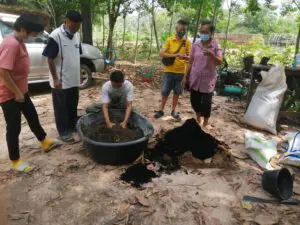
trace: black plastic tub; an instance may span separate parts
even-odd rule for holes
[[[272,170],[266,171],[263,173],[262,180],[262,184],[263,188],[274,196],[282,200],[286,200],[290,198],[292,196],[293,192],[293,178],[291,174],[288,169],[284,168],[283,168],[279,170]]]
[[[147,118],[140,114],[135,111],[133,111],[129,119],[128,123],[133,124],[139,128],[143,131],[144,137],[133,141],[120,143],[113,143],[97,142],[92,140],[85,135],[82,128],[90,125],[94,123],[104,123],[104,118],[102,112],[96,113],[92,113],[85,115],[79,119],[77,125],[77,129],[86,149],[91,155],[92,159],[98,163],[103,164],[116,165],[127,164],[131,163],[135,160],[141,155],[142,151],[146,149],[148,144],[149,138],[154,134],[154,129],[147,119]],[[112,109],[110,112],[111,121],[112,120],[120,122],[124,119],[125,112],[124,110]]]

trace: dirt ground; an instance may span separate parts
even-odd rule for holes
[[[9,170],[9,163],[5,139],[5,124],[1,111],[0,152],[0,225],[101,225],[125,224],[140,225],[162,224],[183,225],[247,225],[258,224],[267,225],[276,224],[280,225],[299,224],[300,218],[300,211],[299,206],[293,206],[270,204],[246,204],[242,202],[243,195],[250,195],[266,198],[272,198],[269,194],[263,191],[261,185],[261,175],[263,171],[246,155],[244,143],[244,132],[252,129],[243,125],[238,121],[244,112],[244,103],[224,97],[215,97],[213,103],[212,125],[211,134],[228,144],[231,149],[231,158],[221,154],[214,155],[211,163],[206,163],[194,158],[188,153],[181,157],[182,169],[170,175],[163,175],[147,184],[141,189],[136,189],[118,179],[127,166],[109,166],[97,165],[88,157],[82,144],[67,144],[47,154],[41,151],[38,144],[24,119],[22,125],[22,132],[20,136],[21,154],[23,159],[29,161],[34,168],[29,174],[17,174]],[[137,68],[131,66],[121,65],[136,85],[134,105],[138,111],[147,116],[154,126],[157,134],[161,129],[168,130],[182,123],[172,121],[170,115],[170,100],[167,108],[165,117],[159,120],[153,119],[153,111],[158,107],[160,96],[157,81],[153,84],[146,84],[139,82],[139,78],[135,74]],[[39,87],[34,92],[32,98],[38,112],[42,125],[51,137],[56,137],[51,98],[49,91]],[[96,79],[96,85],[80,92],[79,114],[83,114],[86,106],[99,100],[100,85],[107,78],[107,74],[99,74]],[[179,110],[183,119],[194,117],[189,101],[189,94],[185,93],[180,101]],[[293,167],[295,174],[295,193],[294,198],[300,199],[300,170]],[[299,130],[300,128],[281,124],[279,133],[276,138],[280,141],[286,132]]]

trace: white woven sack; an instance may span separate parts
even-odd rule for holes
[[[279,66],[275,66],[277,67],[273,67],[267,72],[261,71],[262,81],[257,88],[245,115],[242,122],[259,129],[265,130],[273,134],[277,134],[276,125],[277,119],[281,105],[283,100],[284,94],[287,89],[286,78],[284,68]]]

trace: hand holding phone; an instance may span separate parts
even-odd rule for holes
[[[208,49],[204,49],[203,52],[204,55],[207,56],[214,56],[213,52],[212,51]]]

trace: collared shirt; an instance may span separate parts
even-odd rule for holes
[[[6,70],[10,71],[10,75],[13,81],[23,94],[26,94],[28,91],[28,76],[30,69],[30,61],[29,56],[24,43],[17,40],[15,36],[10,35],[3,39],[0,48],[0,68]],[[0,81],[0,103],[6,102],[15,98],[14,94],[6,87],[7,86]]]
[[[220,46],[217,41],[213,40],[208,46],[204,46],[202,42],[198,42],[193,44],[191,52],[190,57],[194,59],[193,62],[189,80],[190,84],[190,88],[195,91],[198,91],[204,93],[212,93],[215,88],[217,77],[216,69],[217,65],[216,65],[214,60],[210,57],[203,54],[203,49],[208,49],[212,51],[217,57],[222,57],[222,51]]]
[[[164,46],[163,45],[163,49],[167,50],[167,53],[172,54],[174,54],[178,49],[182,43],[183,40],[186,40],[186,45],[181,48],[179,53],[182,54],[188,55],[190,53],[191,47],[191,43],[189,39],[184,38],[181,40],[177,40],[176,35],[172,37],[170,37],[168,38]],[[165,72],[174,73],[184,74],[185,72],[187,61],[179,58],[177,57],[173,65],[169,66],[165,66],[164,69]]]
[[[62,25],[53,31],[50,35],[49,41],[43,53],[43,55],[54,60],[57,75],[62,84],[62,88],[66,89],[74,87],[80,87],[80,57],[81,51],[80,34],[77,32],[72,36],[66,32],[63,25]],[[54,89],[53,79],[50,73],[50,86]]]

